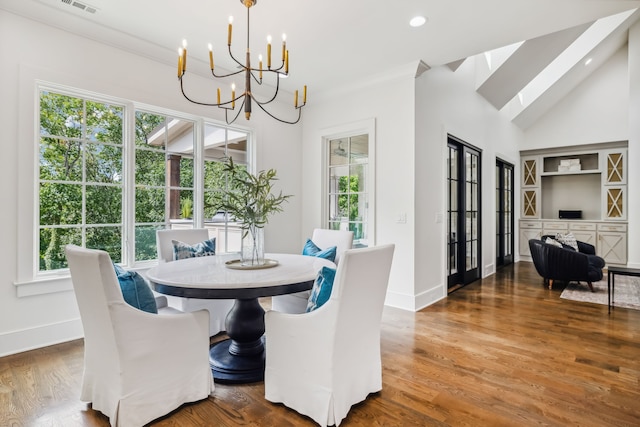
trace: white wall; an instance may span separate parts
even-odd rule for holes
[[[596,70],[560,102],[544,114],[536,123],[526,130],[522,149],[534,149],[628,140],[628,125],[629,87],[627,49],[625,45],[612,58]]]
[[[1,146],[3,157],[0,173],[4,208],[0,210],[0,222],[6,226],[0,256],[0,356],[81,336],[82,330],[73,293],[68,291],[18,298],[14,282],[31,279],[24,272],[28,267],[31,254],[24,250],[32,244],[21,240],[24,235],[33,236],[34,152],[36,79],[205,117],[224,120],[218,109],[193,106],[181,97],[174,66],[166,65],[83,38],[0,10],[0,33],[1,71],[0,79],[2,134]],[[294,196],[283,213],[274,216],[266,230],[266,251],[298,251],[300,239],[300,207],[302,203],[300,180],[301,126],[279,125],[257,110],[249,123],[239,118],[238,125],[255,130],[257,139],[256,157],[258,169],[277,168],[279,177],[278,188]],[[194,76],[193,89],[203,92],[209,88],[208,81]]]
[[[396,243],[387,299],[387,304],[396,306],[413,308],[414,290],[414,193],[414,172],[413,168],[414,144],[414,69],[407,68],[406,73],[369,85],[360,86],[311,103],[304,120],[302,173],[303,195],[302,218],[302,237],[309,237],[313,228],[322,226],[322,137],[327,135],[328,129],[343,126],[348,129],[350,123],[375,120],[375,181],[376,188],[375,213],[375,244]],[[398,213],[407,213],[407,221],[403,224],[396,223]]]
[[[452,135],[482,150],[481,176],[482,258],[479,263],[482,277],[495,272],[495,165],[496,157],[511,163],[519,170],[519,154],[518,149],[523,137],[522,132],[476,92],[474,87],[475,59],[469,57],[454,73],[446,66],[432,68],[416,80],[416,243],[416,294],[424,303],[433,302],[433,297],[446,295],[446,202],[447,192],[446,183],[447,133]],[[517,196],[515,210],[519,210]],[[437,222],[440,214],[443,222]],[[515,247],[518,247],[516,235]]]
[[[493,272],[495,253],[494,225],[495,195],[495,155],[518,166],[519,160],[518,148],[522,138],[522,132],[509,122],[474,90],[474,62],[468,59],[455,73],[446,67],[433,68],[415,79],[415,68],[408,67],[405,74],[337,95],[313,106],[305,119],[303,165],[303,235],[321,223],[321,141],[324,129],[373,117],[376,123],[376,226],[377,244],[392,242],[397,244],[386,303],[410,310],[418,310],[446,296],[445,247],[446,224],[445,217],[445,181],[446,137],[448,132],[482,149],[483,209],[483,258],[481,262],[483,275]],[[396,223],[399,213],[407,213],[407,224]],[[435,221],[442,216],[442,222]]]

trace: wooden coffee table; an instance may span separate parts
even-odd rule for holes
[[[636,268],[623,267],[609,266],[608,269],[607,280],[608,278],[608,311],[610,312],[613,306],[614,301],[613,301],[615,290],[615,275],[632,276],[636,277],[640,277],[640,269]]]

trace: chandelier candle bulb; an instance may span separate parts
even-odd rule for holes
[[[261,53],[259,56],[259,77],[261,81],[263,77],[263,59]]]
[[[232,45],[231,44],[232,36],[232,28],[233,16],[231,16],[229,17],[228,34],[228,46]]]
[[[231,104],[231,108],[234,109],[235,107],[235,83],[233,83],[231,87],[232,89],[232,93],[231,97],[232,99]]]
[[[285,74],[288,74],[289,66],[289,56],[288,49],[285,53]]]
[[[183,74],[186,70],[187,56],[187,43],[186,39],[181,43],[183,44],[182,53],[182,70]]]
[[[285,60],[286,44],[286,34],[283,33],[282,38],[282,58],[283,62]]]
[[[209,55],[210,67],[212,71],[214,68],[214,62],[213,58],[212,45],[210,44],[208,45],[209,51]]]
[[[271,66],[271,36],[267,36],[267,66],[270,70]]]
[[[303,105],[305,105],[307,100],[307,87],[308,86],[304,85],[303,92]]]
[[[218,105],[221,104],[221,93],[220,88],[217,88],[217,103]]]
[[[298,105],[298,90],[295,90],[294,101],[294,105],[297,109]]]
[[[182,75],[182,50],[181,47],[178,51],[178,69],[177,74],[178,72],[178,77],[179,79]]]

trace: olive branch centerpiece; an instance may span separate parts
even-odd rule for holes
[[[227,174],[230,189],[222,198],[220,209],[225,211],[239,223],[242,230],[243,247],[242,252],[242,264],[255,266],[264,264],[263,228],[268,222],[269,216],[283,210],[282,204],[293,195],[283,195],[281,190],[277,196],[272,193],[273,184],[277,179],[275,169],[263,170],[254,175],[242,167],[235,164],[230,156],[225,163],[223,169]]]

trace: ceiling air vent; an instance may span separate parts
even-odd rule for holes
[[[72,0],[61,0],[62,3],[72,6],[89,13],[94,14],[96,13],[98,9],[86,3],[80,1]]]

